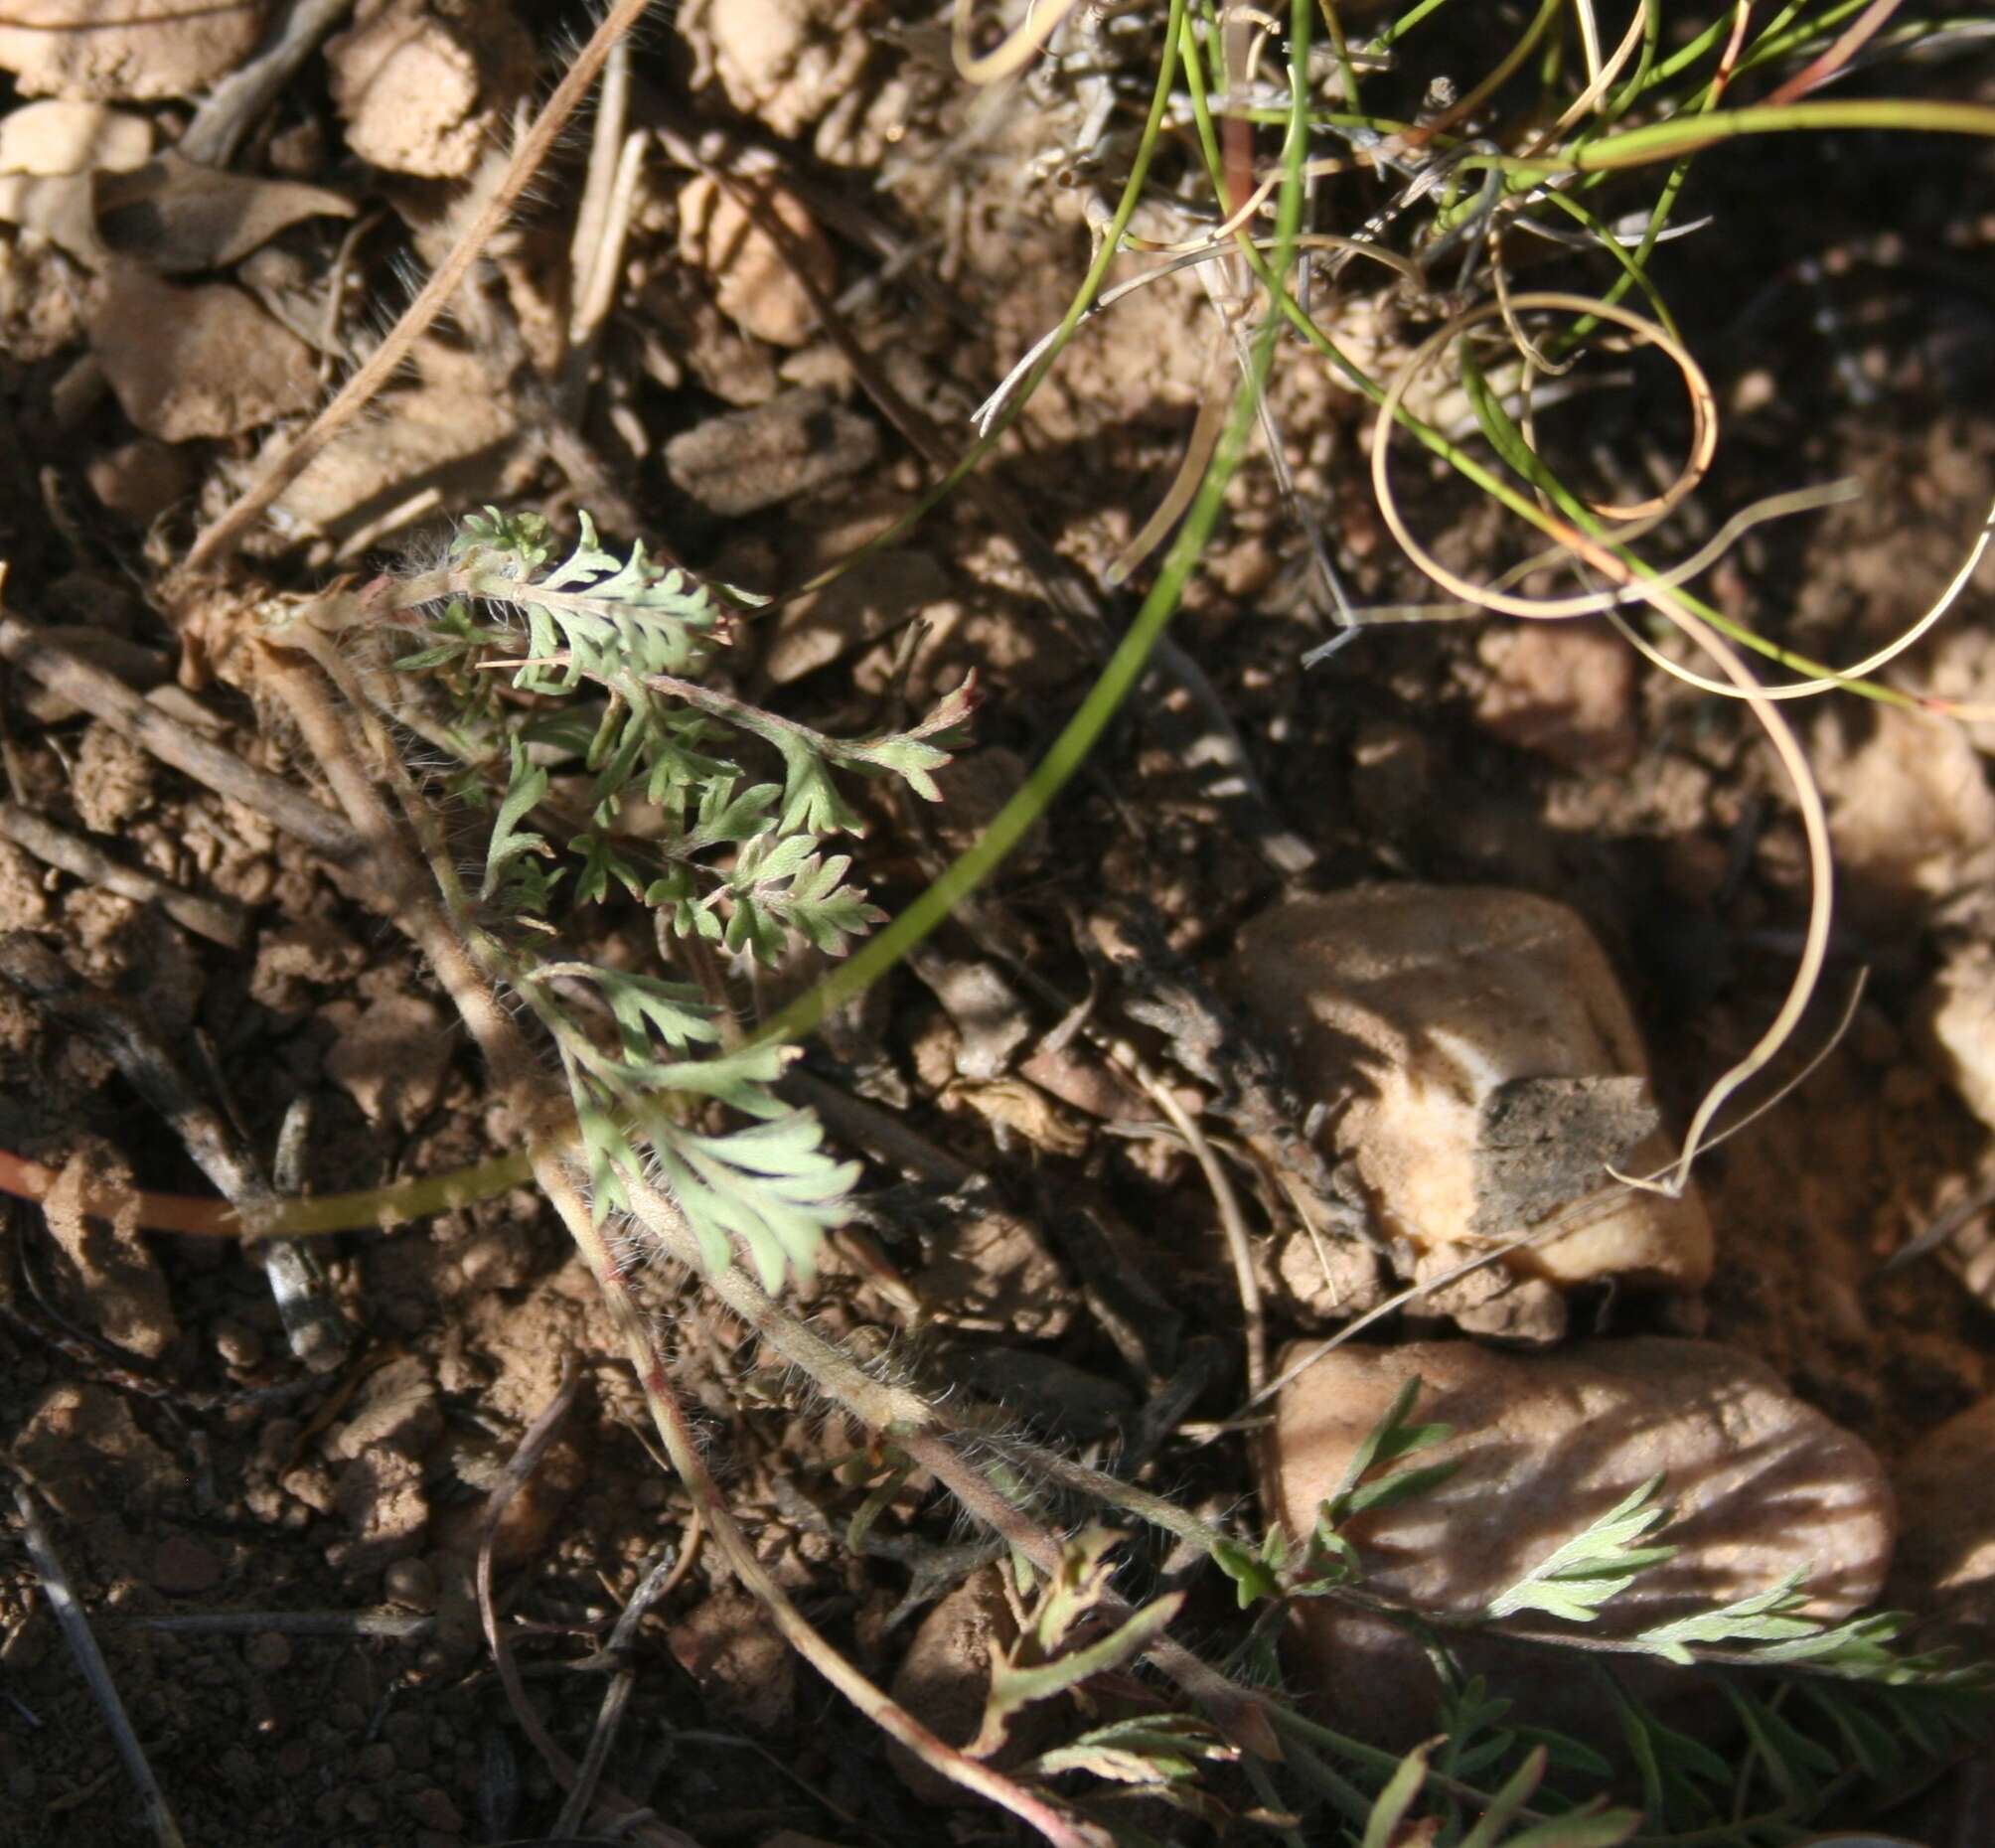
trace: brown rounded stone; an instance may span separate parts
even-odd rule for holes
[[[1516,1620],[1527,1629],[1615,1639],[1772,1588],[1795,1570],[1806,1574],[1806,1615],[1836,1621],[1872,1603],[1882,1591],[1896,1536],[1895,1500],[1881,1463],[1860,1441],[1793,1396],[1764,1362],[1717,1343],[1662,1337],[1589,1341],[1557,1354],[1508,1354],[1463,1341],[1412,1343],[1386,1350],[1348,1346],[1329,1353],[1282,1392],[1264,1463],[1264,1506],[1296,1541],[1304,1538],[1358,1447],[1410,1377],[1423,1381],[1411,1422],[1451,1426],[1455,1435],[1416,1461],[1458,1464],[1451,1478],[1407,1502],[1357,1515],[1342,1530],[1358,1549],[1367,1592],[1443,1618],[1472,1619],[1571,1537],[1656,1475],[1673,1517],[1644,1540],[1679,1548],[1674,1558],[1643,1571],[1580,1632],[1534,1611]],[[1326,1599],[1302,1600],[1292,1640],[1295,1672],[1371,1739],[1409,1744],[1434,1732],[1439,1685],[1423,1647],[1406,1633]],[[1489,1636],[1454,1636],[1465,1673],[1483,1673],[1536,1722],[1573,1731],[1617,1730],[1591,1677],[1575,1675],[1571,1655]],[[1649,1655],[1594,1657],[1652,1699],[1702,1688],[1698,1677]]]
[[[1445,1269],[1606,1189],[1611,1165],[1639,1175],[1667,1164],[1669,1153],[1646,1097],[1647,1063],[1631,1011],[1606,957],[1583,920],[1567,906],[1525,891],[1404,883],[1288,899],[1241,931],[1230,977],[1252,1012],[1272,1034],[1288,1036],[1304,1096],[1332,1106],[1334,1153],[1353,1161],[1385,1231]],[[1609,1278],[1692,1290],[1709,1279],[1714,1251],[1711,1226],[1693,1190],[1676,1199],[1649,1192],[1600,1197],[1571,1231],[1507,1258],[1510,1271],[1566,1286]]]

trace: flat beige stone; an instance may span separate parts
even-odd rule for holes
[[[682,259],[714,277],[716,301],[722,312],[745,332],[778,347],[802,347],[817,330],[818,317],[810,295],[793,271],[776,241],[760,228],[743,205],[711,178],[701,174],[689,181],[679,193],[679,249]],[[837,264],[833,251],[800,200],[785,188],[764,182],[757,186],[759,202],[786,231],[804,269],[821,289],[829,292],[837,281]]]
[[[1670,1152],[1646,1103],[1647,1061],[1629,1008],[1604,954],[1578,914],[1553,900],[1505,889],[1402,884],[1286,900],[1241,931],[1231,977],[1249,1008],[1270,1031],[1287,1036],[1305,1099],[1328,1107],[1333,1151],[1352,1159],[1386,1230],[1424,1258],[1459,1258],[1504,1240],[1607,1185],[1610,1164],[1644,1172],[1666,1165]],[[1605,1201],[1570,1232],[1505,1260],[1514,1273],[1569,1285],[1606,1278],[1690,1289],[1707,1282],[1713,1262],[1712,1230],[1694,1191],[1676,1200],[1646,1192]]]
[[[227,75],[253,48],[261,32],[265,9],[259,4],[231,5],[211,0],[154,0],[140,8],[102,6],[93,0],[16,0],[0,25],[0,70],[15,72],[21,93],[111,101],[188,98]]]
[[[153,123],[135,112],[113,110],[99,103],[69,99],[51,99],[19,106],[0,119],[0,174],[50,177],[94,171],[127,171],[142,167],[152,155]]]
[[[315,405],[323,394],[313,355],[301,340],[279,325],[244,293],[224,282],[182,288],[132,268],[119,268],[107,276],[105,294],[90,327],[92,347],[127,417],[140,431],[168,442],[234,435]]]
[[[1971,943],[1956,950],[1922,996],[1915,1014],[1918,1041],[1928,1062],[1952,1084],[1970,1110],[1986,1125],[1995,1128],[1995,955],[1982,943]]]
[[[1518,1620],[1533,1629],[1619,1637],[1773,1587],[1794,1570],[1807,1574],[1808,1615],[1838,1620],[1874,1602],[1884,1585],[1896,1535],[1895,1499],[1882,1465],[1864,1444],[1794,1397],[1768,1366],[1722,1344],[1661,1337],[1591,1341],[1555,1354],[1512,1355],[1462,1340],[1332,1351],[1282,1393],[1264,1463],[1265,1511],[1296,1539],[1306,1535],[1357,1447],[1411,1376],[1424,1381],[1413,1422],[1450,1424],[1458,1434],[1417,1461],[1459,1463],[1451,1479],[1412,1501],[1355,1517],[1344,1530],[1358,1548],[1369,1592],[1458,1619],[1476,1615],[1567,1540],[1657,1473],[1675,1518],[1651,1537],[1681,1549],[1605,1606],[1584,1632],[1532,1612]],[[1438,1684],[1421,1648],[1401,1632],[1321,1599],[1300,1605],[1294,1665],[1299,1677],[1390,1738],[1431,1733]],[[1565,1653],[1475,1638],[1461,1646],[1468,1672],[1488,1672],[1545,1724],[1585,1727],[1587,1703],[1600,1704]],[[1645,1695],[1687,1678],[1653,1658],[1601,1658],[1636,1675]],[[1582,1692],[1574,1713],[1560,1711],[1560,1683]]]

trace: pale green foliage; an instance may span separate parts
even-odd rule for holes
[[[1633,1543],[1668,1516],[1669,1510],[1656,1500],[1663,1478],[1658,1475],[1638,1487],[1531,1569],[1524,1578],[1490,1603],[1485,1614],[1492,1620],[1533,1610],[1572,1621],[1590,1621],[1602,1605],[1627,1589],[1644,1568],[1669,1560],[1677,1549],[1667,1546],[1637,1546]]]
[[[444,570],[408,587],[404,605],[426,608],[422,644],[396,662],[400,673],[428,675],[450,694],[468,758],[500,774],[477,896],[504,916],[542,915],[559,894],[585,904],[620,889],[655,909],[672,935],[713,943],[774,967],[801,945],[835,957],[881,919],[832,840],[862,831],[836,774],[896,777],[926,801],[940,797],[933,776],[977,702],[969,682],[911,729],[850,740],[830,738],[703,683],[749,597],[715,593],[635,547],[622,558],[602,546],[586,514],[577,545],[557,562],[544,519],[490,511],[466,520]],[[773,1091],[786,1055],[774,1044],[727,1049],[704,997],[687,984],[536,954],[535,945],[484,932],[488,957],[554,1035],[575,1104],[599,1216],[628,1207],[635,1182],[657,1183],[680,1205],[709,1267],[745,1251],[766,1288],[812,1269],[826,1229],[840,1222],[858,1168],[828,1154],[816,1119],[783,1103]],[[552,772],[576,764],[589,778],[582,812],[563,813]],[[594,991],[615,1032],[606,1034],[573,1006],[577,991]],[[758,780],[736,754],[747,743],[778,777]],[[749,1124],[724,1131],[704,1120],[716,1104]],[[642,830],[624,828],[639,804],[646,813]]]
[[[1319,1507],[1314,1538],[1325,1550],[1349,1559],[1351,1550],[1338,1531],[1352,1518],[1366,1510],[1395,1505],[1441,1484],[1454,1474],[1458,1464],[1453,1461],[1394,1471],[1386,1466],[1448,1441],[1454,1434],[1453,1427],[1443,1424],[1414,1425],[1409,1420],[1423,1383],[1418,1377],[1408,1378],[1383,1416],[1355,1450],[1336,1487]]]
[[[1746,1655],[1755,1666],[1809,1666],[1848,1678],[1897,1685],[1930,1684],[1939,1665],[1929,1659],[1899,1656],[1888,1646],[1904,1629],[1904,1618],[1891,1612],[1876,1613],[1833,1625],[1801,1614],[1809,1601],[1805,1573],[1796,1569],[1774,1585],[1725,1605],[1636,1631],[1626,1645],[1686,1666],[1697,1660],[1696,1649]],[[1556,1549],[1486,1607],[1485,1617],[1495,1620],[1533,1610],[1572,1622],[1591,1622],[1608,1602],[1632,1586],[1642,1571],[1676,1556],[1675,1546],[1633,1544],[1669,1518],[1672,1511],[1659,1498],[1664,1479],[1660,1474],[1640,1486]]]
[[[464,594],[477,601],[513,603],[526,615],[530,656],[540,659],[567,657],[558,667],[522,667],[514,684],[537,692],[571,693],[586,681],[605,683],[657,674],[686,675],[696,671],[709,656],[718,617],[709,593],[678,571],[649,561],[640,542],[623,561],[601,547],[589,515],[580,514],[581,539],[566,560],[546,570],[548,524],[537,514],[509,518],[490,508],[485,517],[469,515],[451,547],[451,557],[464,573]]]
[[[1039,1585],[1020,1632],[1007,1646],[992,1645],[991,1679],[978,1735],[965,1749],[972,1757],[991,1758],[1005,1749],[1017,1719],[1031,1707],[1069,1700],[1084,1712],[1093,1711],[1088,1685],[1124,1672],[1165,1632],[1183,1605],[1184,1593],[1171,1592],[1110,1624],[1104,1611],[1111,1593],[1112,1560],[1124,1537],[1099,1526],[1089,1526],[1065,1545],[1057,1575]],[[1210,1721],[1177,1713],[1151,1711],[1099,1723],[1029,1762],[1025,1774],[1041,1779],[1082,1772],[1125,1794],[1155,1798],[1221,1827],[1230,1819],[1225,1807],[1203,1788],[1199,1774],[1207,1767],[1236,1763],[1241,1753]]]
[[[1685,1665],[1694,1659],[1689,1645],[1732,1648],[1753,1645],[1756,1659],[1766,1662],[1825,1661],[1846,1669],[1885,1668],[1892,1659],[1883,1645],[1899,1632],[1900,1622],[1887,1613],[1833,1627],[1793,1614],[1806,1604],[1805,1575],[1796,1570],[1775,1586],[1714,1610],[1644,1630],[1636,1639],[1659,1655]]]
[[[506,728],[511,770],[488,856],[483,889],[522,909],[545,898],[552,881],[532,879],[530,861],[556,850],[518,823],[546,797],[545,752],[576,747],[586,719],[582,766],[591,776],[587,819],[562,846],[582,862],[574,896],[596,900],[615,884],[665,910],[673,928],[778,961],[794,933],[832,954],[882,915],[844,881],[850,858],[821,852],[828,837],[862,833],[858,816],[836,785],[835,771],[898,778],[925,800],[939,799],[932,772],[949,760],[948,737],[971,717],[977,694],[969,682],[910,729],[856,739],[834,739],[700,684],[734,620],[709,588],[648,558],[640,544],[623,560],[601,547],[586,514],[576,548],[552,567],[544,519],[489,513],[469,519],[452,547],[446,600],[419,648],[396,665],[445,677],[454,691],[491,676],[468,671],[510,667],[515,690],[573,704],[521,716]],[[649,868],[612,833],[627,805],[641,801],[663,811],[665,833],[645,846]],[[753,781],[735,758],[732,735],[760,738],[782,767],[781,782]],[[754,601],[729,591],[732,607]],[[506,619],[519,611],[526,633]],[[713,861],[732,851],[732,867]]]

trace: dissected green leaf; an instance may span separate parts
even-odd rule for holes
[[[1565,1733],[1519,1721],[1510,1729],[1515,1741],[1528,1746],[1544,1746],[1550,1770],[1575,1771],[1598,1780],[1607,1780],[1614,1774],[1614,1768],[1610,1760],[1583,1741]]]
[[[779,786],[768,783],[743,786],[733,776],[715,776],[702,788],[695,820],[683,845],[688,852],[696,852],[715,846],[745,844],[773,826],[769,811],[781,793]]]
[[[1906,1752],[1891,1729],[1866,1709],[1859,1699],[1828,1681],[1810,1678],[1798,1682],[1801,1694],[1830,1718],[1857,1768],[1870,1779],[1881,1781],[1896,1775],[1906,1763]]]
[[[1460,1459],[1397,1470],[1358,1485],[1342,1498],[1340,1512],[1345,1520],[1371,1509],[1393,1506],[1416,1498],[1443,1484],[1457,1473],[1461,1465]]]
[[[532,571],[549,556],[552,548],[547,542],[550,528],[546,518],[537,513],[509,515],[488,504],[482,515],[474,513],[466,516],[450,546],[452,559],[463,559],[484,548],[515,560],[522,571]]]
[[[1530,1609],[1572,1621],[1589,1622],[1598,1615],[1599,1608],[1632,1584],[1642,1570],[1673,1557],[1677,1549],[1666,1546],[1636,1546],[1632,1543],[1668,1516],[1668,1508],[1655,1500],[1663,1479],[1659,1474],[1635,1489],[1578,1534],[1561,1545],[1485,1608],[1484,1617],[1494,1620]]]
[[[1444,1680],[1437,1718],[1442,1735],[1440,1769],[1452,1777],[1470,1778],[1510,1755],[1517,1743],[1516,1731],[1501,1724],[1513,1704],[1508,1698],[1490,1696],[1486,1677],[1475,1676],[1459,1681]]]
[[[648,1125],[650,1146],[668,1188],[687,1218],[710,1269],[726,1268],[737,1240],[746,1252],[765,1290],[776,1291],[790,1269],[808,1280],[814,1273],[825,1234],[847,1218],[846,1199],[860,1172],[857,1162],[841,1162],[824,1150],[822,1129],[813,1115],[793,1110],[746,1129],[720,1135],[697,1134],[656,1120]]]
[[[693,1045],[717,1043],[719,1032],[697,988],[637,973],[583,965],[576,971],[599,990],[619,1027],[624,1050],[633,1062],[654,1057],[654,1040],[679,1051]]]
[[[620,886],[633,897],[641,897],[647,888],[643,873],[622,853],[608,837],[592,829],[578,837],[572,845],[582,854],[583,866],[574,886],[577,903],[598,902],[606,896],[612,884]]]
[[[1633,1640],[1671,1661],[1686,1665],[1695,1660],[1688,1645],[1735,1646],[1761,1642],[1774,1643],[1821,1637],[1825,1626],[1814,1619],[1789,1615],[1806,1603],[1803,1572],[1797,1569],[1772,1587],[1714,1610],[1643,1630]]]
[[[1338,1482],[1319,1507],[1318,1531],[1331,1534],[1356,1510],[1353,1498],[1373,1469],[1447,1441],[1453,1434],[1452,1427],[1443,1424],[1413,1425],[1406,1422],[1425,1383],[1416,1375],[1404,1381],[1390,1406],[1355,1449]],[[1452,1471],[1454,1464],[1427,1465],[1431,1473],[1384,1498],[1376,1493],[1362,1505],[1375,1506],[1434,1485]]]
[[[553,850],[542,836],[521,826],[524,820],[546,796],[549,780],[545,770],[530,764],[525,745],[515,738],[512,745],[510,782],[489,837],[481,898],[489,899],[507,879],[512,864],[525,854],[550,858]]]
[[[885,917],[850,880],[851,856],[827,849],[831,836],[860,833],[860,818],[834,782],[835,769],[900,776],[925,796],[978,698],[969,681],[908,731],[842,742],[761,709],[699,677],[729,633],[731,615],[708,588],[635,543],[622,555],[604,546],[586,513],[575,545],[558,558],[544,518],[488,508],[464,521],[439,579],[449,593],[400,667],[435,676],[450,693],[481,766],[504,752],[509,767],[489,836],[481,895],[522,911],[545,906],[561,876],[554,845],[527,819],[549,811],[550,763],[579,762],[590,778],[586,820],[562,846],[577,857],[576,902],[602,901],[618,888],[657,908],[673,933],[778,963],[801,945],[835,956]],[[782,1103],[772,1089],[786,1055],[776,1046],[715,1053],[718,1035],[702,998],[680,983],[578,963],[539,963],[521,951],[510,979],[531,986],[568,1071],[599,1216],[621,1209],[636,1176],[654,1176],[673,1192],[708,1264],[721,1267],[743,1254],[768,1288],[813,1269],[827,1229],[841,1222],[858,1168],[828,1152],[817,1120]],[[614,1048],[585,1017],[564,1014],[563,983],[593,984],[617,1026]],[[782,780],[757,780],[724,753],[735,746],[781,759]],[[719,1128],[677,1099],[709,1099],[748,1119],[745,1127]],[[500,703],[500,667],[534,707]],[[760,600],[729,590],[737,609]]]
[[[839,792],[816,735],[783,729],[768,734],[782,757],[785,773],[784,794],[776,826],[778,833],[823,836],[840,833],[863,835],[863,823]]]
[[[723,893],[731,907],[723,939],[729,949],[750,948],[765,964],[777,964],[794,937],[800,937],[828,955],[843,955],[848,938],[859,936],[886,915],[868,902],[864,891],[844,887],[843,880],[851,863],[847,855],[821,857],[811,837],[764,834],[746,844],[727,877]],[[713,906],[723,894],[718,893],[706,903]]]
[[[1618,1715],[1624,1737],[1642,1782],[1645,1802],[1651,1816],[1677,1827],[1689,1828],[1718,1812],[1714,1792],[1723,1790],[1730,1781],[1731,1769],[1726,1760],[1702,1743],[1667,1726],[1649,1710],[1629,1698],[1611,1676],[1601,1671],[1598,1678]]]
[[[1771,1705],[1738,1683],[1727,1679],[1720,1684],[1743,1724],[1771,1782],[1784,1800],[1798,1809],[1810,1807],[1818,1796],[1822,1778],[1833,1776],[1839,1769],[1836,1759],[1824,1746],[1800,1733]]]
[[[640,541],[622,561],[599,545],[592,521],[580,514],[581,537],[571,554],[551,570],[538,570],[546,555],[544,545],[472,544],[459,550],[472,591],[518,606],[527,619],[528,653],[537,658],[567,655],[556,668],[527,667],[517,671],[515,685],[537,692],[569,692],[585,679],[629,685],[655,673],[682,676],[698,666],[717,616],[706,588],[691,582],[681,570],[650,561]]]
[[[948,764],[982,698],[973,673],[916,726],[906,731],[853,740],[828,741],[826,755],[844,767],[897,776],[927,801],[941,801],[941,792],[931,774]]]

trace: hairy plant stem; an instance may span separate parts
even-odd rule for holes
[[[378,721],[364,705],[356,708],[380,767],[364,765],[318,675],[292,656],[272,649],[266,670],[366,846],[379,904],[423,952],[486,1059],[500,1097],[531,1126],[535,1180],[557,1212],[600,1289],[671,1463],[739,1581],[767,1610],[786,1640],[859,1710],[941,1775],[1011,1812],[1059,1848],[1105,1848],[1106,1838],[1005,1776],[942,1742],[851,1665],[814,1628],[758,1560],[706,1468],[628,1276],[594,1217],[563,1149],[567,1139],[540,1131],[537,1119],[565,1113],[547,1100],[545,1079],[512,1017],[501,1007],[469,943],[479,938],[432,814],[407,779]],[[353,676],[307,622],[282,639],[312,658],[343,691]],[[385,774],[430,863],[431,885],[383,802],[376,778]]]
[[[990,1435],[962,1425],[912,1389],[873,1377],[838,1345],[826,1341],[762,1291],[753,1279],[735,1267],[715,1272],[703,1267],[696,1242],[675,1202],[657,1189],[637,1181],[627,1185],[633,1214],[675,1260],[699,1273],[726,1309],[861,1424],[882,1435],[947,1488],[969,1515],[991,1529],[1050,1578],[1058,1573],[1064,1549],[1059,1538],[1003,1492],[951,1442],[959,1437],[990,1444]],[[996,1446],[1007,1463],[1101,1503],[1122,1508],[1206,1552],[1225,1537],[1164,1499],[1048,1450],[1007,1439]],[[1282,1755],[1259,1696],[1238,1686],[1183,1645],[1166,1636],[1153,1640],[1145,1655],[1204,1709],[1234,1742],[1273,1760]],[[1119,1621],[1134,1614],[1134,1607],[1110,1593],[1103,1610]]]

